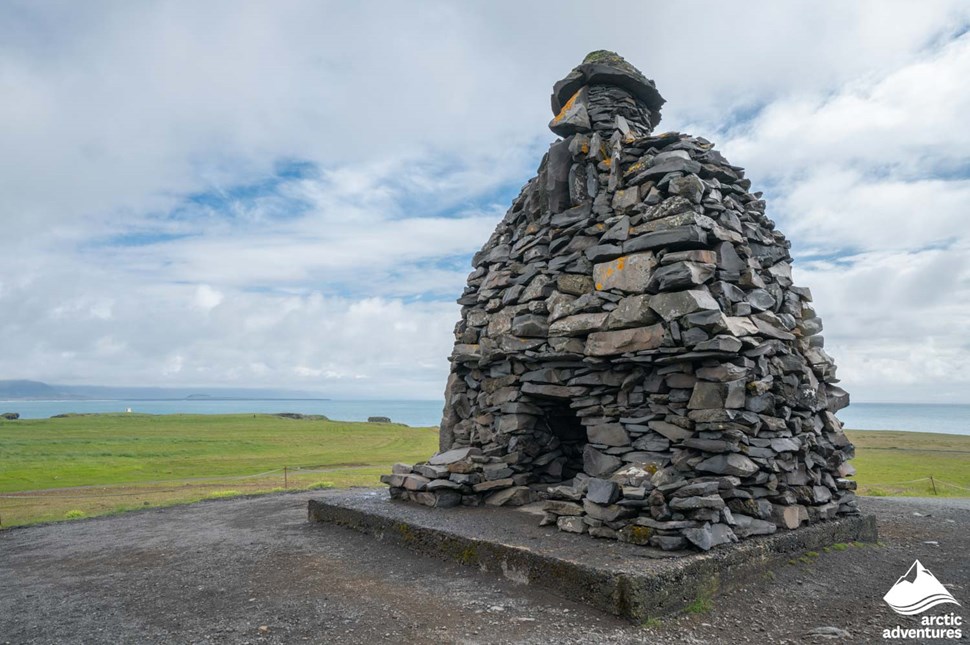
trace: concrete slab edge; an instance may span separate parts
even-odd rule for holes
[[[875,542],[878,536],[873,515],[843,518],[765,537],[750,539],[736,545],[665,562],[672,565],[664,571],[639,574],[620,573],[542,554],[523,547],[462,535],[439,528],[425,526],[323,500],[309,500],[308,519],[315,522],[327,522],[354,529],[384,542],[406,548],[417,553],[446,559],[502,576],[516,583],[535,585],[569,600],[583,602],[602,610],[637,622],[679,611],[698,598],[709,598],[763,575],[773,565],[790,558],[791,554],[820,549],[839,542]]]

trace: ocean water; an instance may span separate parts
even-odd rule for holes
[[[244,399],[222,400],[182,400],[79,400],[57,401],[0,401],[0,412],[18,412],[22,418],[47,418],[55,415],[69,413],[110,413],[125,412],[130,408],[134,413],[157,414],[215,414],[292,412],[306,414],[320,414],[334,420],[355,421],[366,421],[369,416],[388,416],[392,421],[417,427],[436,426],[440,423],[444,401],[350,401],[291,399],[256,400]]]
[[[970,435],[970,405],[949,404],[852,403],[849,407],[839,412],[838,416],[847,429],[886,430],[895,430]]]
[[[433,401],[240,400],[86,400],[82,401],[0,401],[0,412],[19,412],[22,418],[43,418],[66,413],[125,412],[129,407],[133,412],[153,414],[213,414],[294,412],[306,414],[321,414],[335,420],[364,421],[370,416],[387,416],[393,421],[413,426],[437,426],[441,418],[443,401]],[[876,403],[855,403],[837,414],[848,429],[896,430],[970,435],[970,405],[898,404]]]

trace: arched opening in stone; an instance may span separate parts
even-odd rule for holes
[[[536,430],[551,435],[553,443],[558,445],[555,451],[559,453],[544,469],[548,480],[562,481],[571,479],[583,470],[583,450],[587,441],[587,434],[584,426],[566,399],[551,399],[541,402],[540,407],[543,414],[537,421]]]

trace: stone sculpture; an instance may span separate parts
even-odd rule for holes
[[[474,262],[463,294],[440,434],[440,452],[423,464],[397,466],[383,478],[393,497],[437,507],[463,505],[517,505],[545,499],[545,522],[567,531],[673,550],[695,547],[703,550],[751,536],[857,513],[850,460],[854,451],[834,413],[848,404],[848,394],[837,386],[834,361],[826,354],[810,291],[792,284],[789,243],[765,215],[765,203],[739,167],[733,166],[707,140],[678,133],[653,134],[664,101],[654,84],[616,53],[596,51],[553,88],[551,130],[560,135]]]

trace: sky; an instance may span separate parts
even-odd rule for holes
[[[707,137],[766,194],[769,215],[792,241],[796,284],[811,287],[843,385],[856,401],[970,403],[970,4],[964,1],[642,2],[600,6],[587,2],[302,2],[47,2],[0,0],[0,379],[26,378],[61,384],[293,388],[333,398],[436,399],[442,397],[460,296],[474,252],[480,248],[556,137],[548,129],[550,87],[593,49],[614,49],[654,80],[667,101],[659,129]]]

